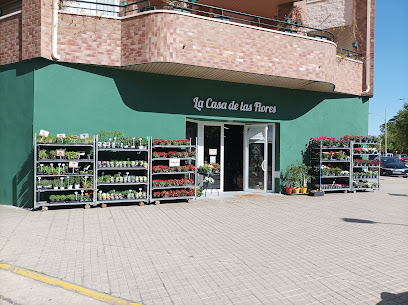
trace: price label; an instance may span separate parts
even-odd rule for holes
[[[169,158],[169,166],[172,167],[180,166],[180,159],[175,158],[171,158],[170,160]]]
[[[85,151],[78,151],[77,154],[79,156],[85,156]]]
[[[61,149],[57,149],[56,151],[56,155],[60,157],[66,156],[65,155],[65,150]]]
[[[79,139],[79,136],[75,134],[70,134],[70,137],[73,139]]]
[[[217,149],[209,149],[209,155],[212,156],[216,156],[217,154]]]
[[[64,134],[57,134],[57,138],[64,138],[67,136]]]
[[[44,137],[48,137],[49,133],[49,131],[44,130],[40,130],[40,131],[39,135]]]
[[[83,133],[85,134],[80,134],[80,139],[85,139],[89,138],[89,134],[87,133]]]
[[[71,161],[70,163],[69,161],[69,168],[77,168],[79,164],[80,163]]]

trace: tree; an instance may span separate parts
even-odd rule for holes
[[[398,111],[397,115],[390,119],[387,123],[387,145],[389,151],[396,151],[401,152],[408,153],[408,103],[403,104],[403,109]],[[385,134],[385,126],[383,123],[380,127],[381,135],[381,139],[384,144]]]

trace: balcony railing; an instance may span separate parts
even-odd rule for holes
[[[340,57],[350,58],[358,60],[361,60],[362,58],[362,53],[356,51],[350,50],[343,48],[338,47],[337,50],[337,55],[342,56]]]
[[[63,7],[64,11],[74,13],[79,13],[102,16],[127,16],[143,12],[155,10],[169,10],[213,18],[220,20],[270,29],[276,30],[288,33],[317,38],[324,40],[334,41],[334,34],[327,30],[310,27],[301,24],[297,22],[293,23],[290,19],[283,21],[259,16],[235,11],[203,4],[198,4],[195,0],[185,1],[168,1],[172,3],[155,3],[145,0],[129,3],[126,1],[122,1],[122,4],[108,3],[110,1],[115,2],[118,0],[103,0],[106,2],[96,2],[85,0],[77,0],[75,1],[63,1]]]

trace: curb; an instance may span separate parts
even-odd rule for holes
[[[109,295],[86,288],[44,275],[36,272],[21,268],[12,266],[7,264],[0,263],[0,269],[6,270],[13,273],[18,274],[31,279],[55,286],[87,296],[99,301],[114,305],[142,305],[142,304],[129,301],[119,298],[113,297]]]

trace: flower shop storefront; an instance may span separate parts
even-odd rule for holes
[[[2,129],[1,145],[11,148],[4,151],[3,158],[6,170],[0,174],[0,203],[21,206],[31,206],[34,199],[32,187],[34,179],[32,171],[34,132],[44,129],[53,133],[87,133],[95,135],[104,130],[123,131],[126,136],[150,137],[160,139],[197,139],[197,167],[212,163],[219,163],[219,176],[215,175],[220,191],[281,192],[283,187],[281,181],[287,166],[298,161],[308,163],[309,155],[304,151],[311,137],[322,135],[340,137],[346,134],[368,134],[368,98],[364,97],[255,85],[114,69],[76,64],[57,63],[39,59],[9,66],[0,73],[0,80],[7,84],[8,94],[0,114]]]
[[[191,119],[187,119],[186,126],[186,134],[187,138],[197,138],[197,143],[198,147],[197,154],[200,177],[200,182],[208,187],[212,189],[216,189],[221,192],[228,191],[263,192],[275,192],[275,178],[279,178],[279,172],[275,171],[276,150],[275,139],[276,123],[262,124],[247,124],[230,122],[200,121]],[[206,176],[209,183],[204,183]]]

